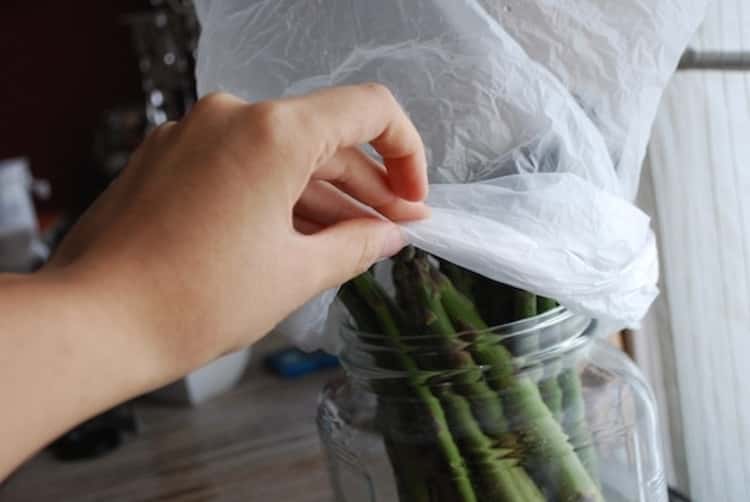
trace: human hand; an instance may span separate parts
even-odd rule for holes
[[[323,290],[341,284],[382,258],[395,253],[405,244],[395,223],[373,217],[366,205],[394,222],[426,217],[427,180],[423,146],[417,131],[386,88],[372,84],[323,90],[307,96],[251,105],[224,93],[202,98],[183,121],[163,125],[150,134],[121,174],[76,225],[42,273],[73,280],[92,301],[109,305],[113,326],[125,326],[154,353],[154,385],[176,377],[217,356],[255,341],[308,299]],[[362,152],[358,147],[369,142],[384,159],[383,166]]]

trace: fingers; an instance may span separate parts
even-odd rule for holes
[[[405,242],[398,226],[386,221],[368,218],[344,221],[306,238],[306,247],[315,265],[314,270],[319,274],[317,288],[323,290],[340,285],[366,270],[378,260],[392,256],[402,249]]]
[[[324,226],[318,223],[316,223],[305,218],[300,216],[294,216],[293,221],[294,229],[298,232],[304,235],[311,235],[316,233],[322,230]]]
[[[386,170],[383,166],[357,147],[352,147],[341,150],[313,174],[313,178],[326,180],[349,195],[394,221],[407,221],[420,219],[429,216],[429,209],[421,202],[416,203],[405,200],[397,196],[390,188]],[[308,187],[301,200],[310,200],[312,195]]]
[[[309,172],[304,175],[299,188],[299,194],[317,170],[323,167],[339,150],[368,143],[382,156],[386,171],[387,185],[396,196],[413,201],[421,201],[426,197],[428,184],[423,143],[415,127],[388,89],[379,84],[366,84],[325,89],[302,97],[286,99],[280,102],[289,104],[297,118],[300,136],[303,134],[320,147],[311,149],[319,154],[312,161]]]
[[[294,208],[294,215],[316,223],[322,226],[330,226],[346,219],[365,218],[373,218],[374,212],[327,182],[316,180],[312,180],[307,187]]]
[[[317,223],[322,226],[328,226],[347,219],[370,217],[377,217],[377,213],[372,209],[326,181],[312,180],[298,201],[294,209],[295,215]],[[393,221],[410,221],[426,217],[430,213],[424,204],[405,201],[394,197],[391,203],[379,209],[380,214]]]
[[[410,205],[407,201],[422,201],[427,195],[427,178],[423,144],[415,127],[387,88],[377,84],[365,84],[324,89],[305,96],[249,104],[242,100],[223,93],[212,94],[199,100],[181,127],[187,136],[198,130],[205,138],[207,123],[210,131],[219,131],[225,126],[233,127],[232,141],[222,136],[226,156],[255,167],[274,163],[285,167],[263,176],[282,176],[285,198],[295,204],[312,179],[327,180],[355,198],[393,220],[399,221],[423,218],[430,214],[423,205]],[[384,160],[382,165],[365,154],[358,147],[370,143]],[[163,130],[164,135],[169,135],[170,130]]]

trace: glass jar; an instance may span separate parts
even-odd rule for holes
[[[327,385],[321,396],[317,421],[338,502],[441,502],[560,501],[665,502],[667,494],[657,438],[654,398],[639,371],[622,352],[595,336],[597,323],[560,307],[541,315],[481,332],[464,332],[449,340],[431,335],[387,335],[361,332],[347,324],[342,330],[344,344],[341,360],[346,372],[345,378]]]

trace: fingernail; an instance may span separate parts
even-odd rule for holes
[[[399,226],[394,225],[392,229],[386,234],[380,258],[388,258],[393,256],[399,252],[406,244],[406,242]]]

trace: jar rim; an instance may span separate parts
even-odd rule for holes
[[[456,332],[448,337],[438,334],[421,335],[401,332],[387,333],[369,333],[358,330],[350,319],[343,324],[341,331],[343,347],[339,355],[342,365],[351,377],[365,382],[383,379],[399,378],[409,374],[410,370],[393,366],[395,360],[389,360],[389,354],[405,355],[431,361],[433,368],[417,371],[430,379],[443,371],[446,378],[460,374],[462,370],[440,366],[456,351],[470,350],[478,343],[488,346],[503,345],[507,349],[517,372],[529,367],[534,367],[543,361],[564,357],[586,345],[597,329],[596,322],[587,316],[575,313],[563,307],[559,307],[539,315],[482,330]]]
[[[562,305],[541,314],[519,320],[487,327],[481,330],[458,330],[453,336],[459,339],[481,335],[485,337],[489,336],[501,340],[507,340],[517,337],[521,337],[553,327],[575,318],[586,322],[582,332],[591,325],[591,319],[583,315],[574,313]],[[383,333],[376,333],[359,329],[354,323],[352,319],[348,318],[343,323],[342,335],[345,341],[380,340],[388,339],[388,335]],[[414,341],[423,344],[432,340],[441,340],[441,336],[436,334],[402,333],[399,337],[399,341],[406,342]]]

